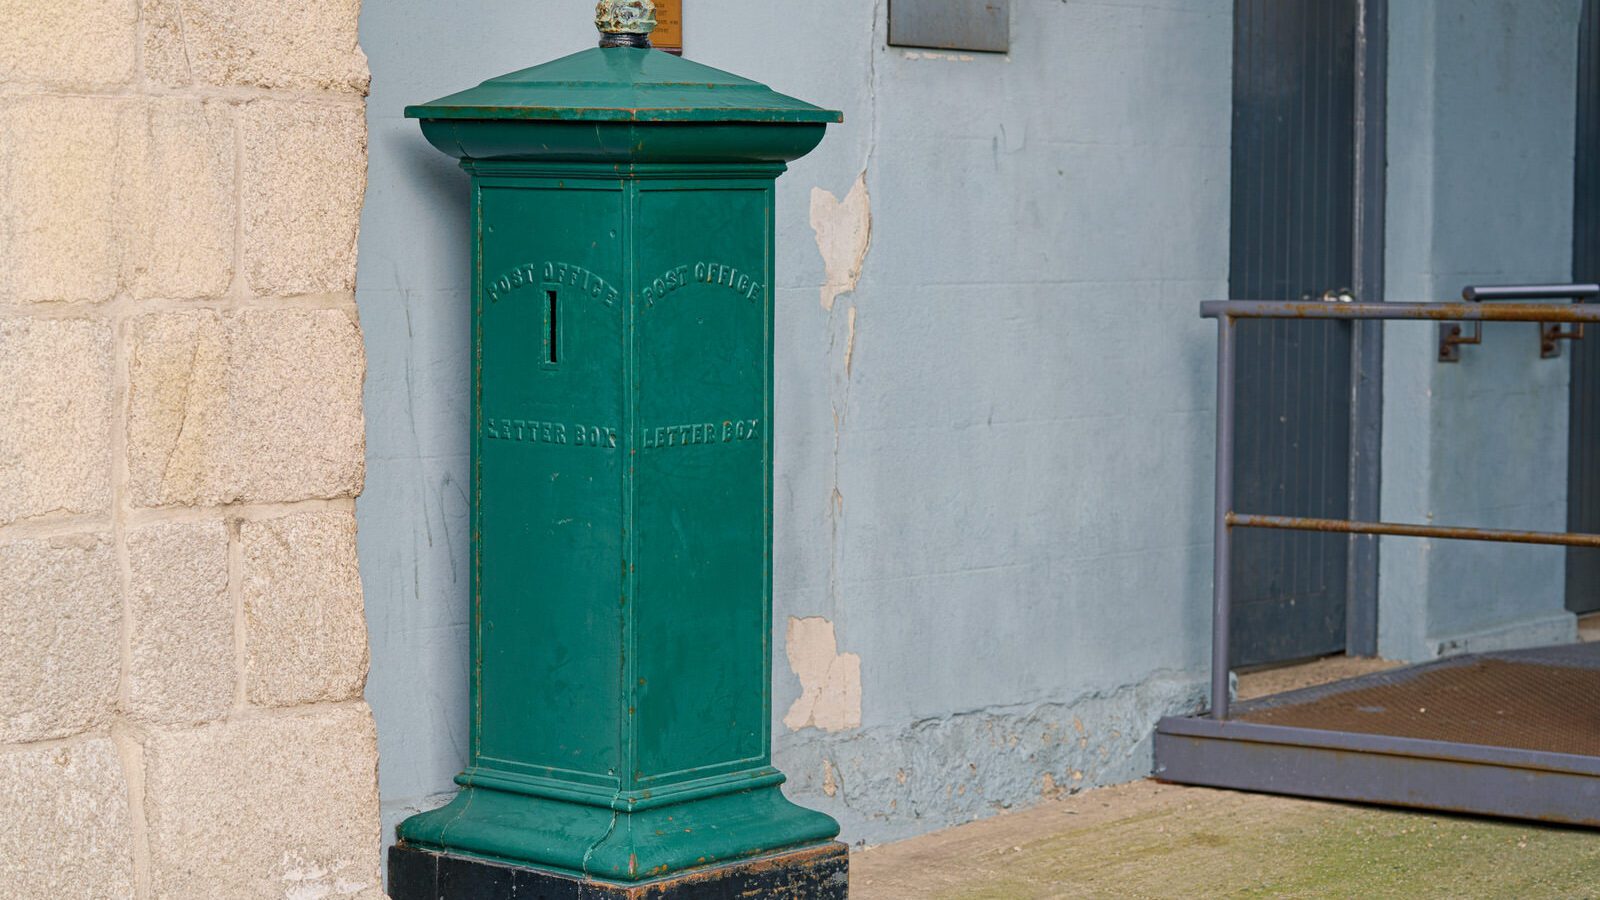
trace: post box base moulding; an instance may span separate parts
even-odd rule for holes
[[[682,872],[657,880],[632,884],[591,880],[544,870],[520,867],[399,844],[391,848],[388,863],[390,900],[777,900],[781,898],[812,900],[848,900],[848,848],[837,841],[819,845],[724,865]]]

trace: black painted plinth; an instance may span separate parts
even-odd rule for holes
[[[654,881],[631,884],[587,880],[547,871],[512,866],[396,844],[388,854],[390,900],[781,900],[848,900],[848,851],[844,843],[834,843],[748,860],[734,864],[690,871]]]

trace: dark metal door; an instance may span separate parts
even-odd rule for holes
[[[1585,0],[1580,27],[1573,258],[1574,282],[1600,282],[1600,13],[1594,0]],[[1571,386],[1569,464],[1569,531],[1600,533],[1600,338],[1591,327],[1588,339],[1571,342],[1573,354]],[[1567,606],[1576,613],[1600,612],[1600,550],[1569,548],[1567,558]]]
[[[1235,299],[1318,298],[1354,285],[1355,128],[1357,0],[1237,0],[1235,5],[1230,296]],[[1236,508],[1246,512],[1345,518],[1349,511],[1352,331],[1347,322],[1257,321],[1238,325]],[[1243,530],[1234,539],[1232,665],[1243,666],[1336,653],[1345,649],[1348,539],[1343,536]]]

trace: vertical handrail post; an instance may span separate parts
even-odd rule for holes
[[[1211,717],[1221,720],[1229,715],[1231,584],[1231,545],[1232,531],[1229,518],[1233,505],[1235,375],[1236,371],[1235,322],[1232,316],[1225,313],[1218,317],[1218,356],[1214,542],[1211,707]]]

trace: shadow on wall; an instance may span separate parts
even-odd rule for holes
[[[422,140],[387,81],[379,81],[370,110],[370,185],[362,221],[358,300],[370,358],[366,386],[368,469],[366,490],[358,502],[360,559],[374,659],[366,693],[380,721],[380,779],[385,843],[392,842],[395,824],[408,815],[443,804],[467,754],[468,567],[470,273],[468,263],[470,204],[467,175]]]

